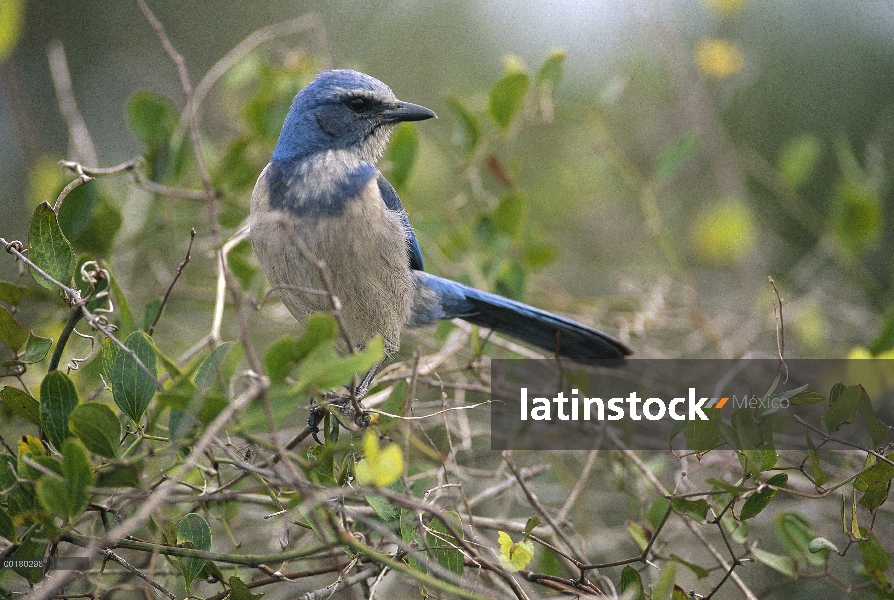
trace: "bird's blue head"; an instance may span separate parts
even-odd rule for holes
[[[331,70],[322,72],[295,96],[272,156],[272,160],[285,161],[300,160],[314,154],[331,150],[344,150],[356,153],[358,159],[374,163],[380,158],[395,126],[400,122],[425,120],[436,116],[434,112],[421,106],[398,100],[388,86],[373,77],[351,70]]]

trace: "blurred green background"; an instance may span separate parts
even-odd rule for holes
[[[414,171],[401,193],[418,233],[428,270],[494,288],[495,277],[476,278],[469,245],[458,247],[453,234],[477,219],[473,183],[480,182],[483,199],[499,197],[507,187],[485,158],[465,155],[462,120],[447,98],[481,112],[489,89],[507,69],[535,71],[556,47],[565,51],[564,75],[545,119],[535,119],[504,141],[496,132],[493,154],[528,200],[528,234],[556,254],[514,291],[533,303],[565,312],[619,334],[642,356],[772,356],[776,351],[772,293],[766,277],[773,276],[785,301],[787,356],[845,356],[861,346],[878,355],[894,345],[890,313],[894,278],[891,171],[894,139],[894,2],[766,2],[735,0],[635,2],[551,1],[507,2],[261,2],[151,1],[195,82],[222,56],[257,28],[315,12],[319,23],[310,30],[264,43],[261,62],[244,61],[210,93],[201,111],[201,129],[217,169],[225,149],[244,132],[242,99],[258,93],[264,64],[280,65],[275,114],[281,118],[291,98],[314,68],[351,67],[387,82],[400,98],[426,105],[439,113],[439,120],[418,126],[419,152]],[[29,216],[37,202],[53,199],[67,179],[52,163],[75,156],[54,91],[47,58],[51,43],[60,42],[68,58],[75,97],[95,144],[99,166],[110,166],[146,152],[125,117],[128,99],[141,90],[154,90],[183,108],[177,73],[137,7],[132,2],[3,0],[0,25],[0,235],[25,241]],[[165,286],[183,253],[186,235],[174,216],[157,207],[147,215],[145,196],[129,193],[123,180],[102,182],[105,197],[125,221],[114,239],[123,267],[154,293]],[[247,207],[251,184],[224,181],[225,201],[238,217]],[[273,143],[266,139],[253,146],[250,164],[262,165]],[[14,279],[17,265],[0,259],[0,278]],[[147,219],[158,219],[157,236],[140,232]],[[298,64],[293,89],[287,77],[289,65]],[[186,298],[209,295],[187,287]],[[481,242],[484,255],[495,247]]]

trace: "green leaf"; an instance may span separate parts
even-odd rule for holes
[[[139,140],[150,147],[155,147],[165,143],[170,139],[178,122],[179,114],[173,103],[168,99],[155,92],[146,90],[138,92],[129,99],[127,106],[127,116],[128,124]]]
[[[506,75],[497,82],[490,92],[488,103],[488,110],[491,117],[500,128],[505,131],[509,128],[522,105],[530,83],[530,78],[526,73],[514,72]]]
[[[396,521],[400,518],[400,511],[398,507],[390,503],[388,499],[382,496],[373,494],[369,494],[364,496],[367,502],[381,520],[387,524]]]
[[[865,426],[870,434],[870,447],[878,447],[891,435],[891,431],[886,424],[879,419],[869,398],[865,393],[858,404],[857,410]]]
[[[44,466],[62,475],[62,470],[61,463],[43,463],[43,459],[47,457],[47,453],[45,448],[41,441],[36,437],[29,435],[24,435],[19,440],[17,446],[17,470],[20,478],[36,480],[42,473],[28,464],[29,460],[35,462],[39,462]]]
[[[21,301],[29,291],[28,287],[18,285],[4,281],[0,281],[0,301],[4,302],[12,306],[18,306]]]
[[[708,502],[704,499],[695,500],[695,501],[680,497],[674,497],[671,501],[672,510],[680,515],[691,518],[701,523],[705,522],[708,509]]]
[[[96,485],[98,487],[112,488],[121,487],[137,488],[141,487],[140,475],[142,471],[139,465],[130,464],[124,465],[117,465],[110,468],[101,470],[98,474]]]
[[[30,333],[29,329],[17,322],[10,312],[0,305],[0,341],[16,354],[25,345],[29,337]]]
[[[564,61],[566,57],[566,52],[561,49],[554,49],[551,54],[544,62],[539,69],[536,78],[537,85],[547,85],[553,90],[555,90],[562,78]]]
[[[327,390],[350,381],[355,374],[367,371],[384,356],[384,345],[381,338],[377,336],[367,344],[366,348],[358,352],[342,357],[337,356],[333,348],[329,346],[320,346],[313,350],[307,358],[302,362],[297,383],[295,387],[300,390]]]
[[[135,353],[151,374],[147,374],[128,354],[116,347],[111,352],[115,358],[112,368],[107,374],[110,381],[114,400],[117,406],[137,424],[148,406],[156,390],[156,354],[151,340],[147,334],[142,331],[135,331],[126,338],[124,345]],[[106,350],[104,347],[103,361],[104,367],[107,367]]]
[[[40,413],[40,403],[32,397],[23,391],[12,387],[4,387],[0,392],[0,398],[13,413],[37,426],[41,426]]]
[[[884,461],[877,461],[866,469],[858,476],[854,482],[854,488],[860,491],[865,491],[871,486],[880,483],[886,483],[894,477],[894,465]],[[894,452],[885,457],[890,460],[894,458]]]
[[[630,600],[645,600],[644,585],[640,573],[634,568],[628,565],[622,569],[620,584],[620,597]]]
[[[525,539],[528,539],[531,535],[533,531],[541,522],[539,518],[535,516],[528,519],[525,527],[524,532]]]
[[[862,385],[856,385],[845,388],[841,393],[838,399],[826,412],[823,416],[823,424],[827,432],[832,433],[838,430],[843,424],[852,422],[857,410],[863,402],[869,402],[868,396]]]
[[[533,542],[529,541],[514,542],[506,532],[498,531],[498,542],[500,546],[500,561],[504,568],[512,572],[516,572],[525,568],[533,560],[534,548]]]
[[[457,138],[457,142],[464,146],[468,152],[473,152],[478,145],[481,137],[481,125],[477,117],[463,105],[461,101],[454,97],[446,97],[446,104],[459,116],[460,128],[458,132],[454,137]]]
[[[107,458],[117,458],[122,433],[120,420],[113,410],[106,405],[98,402],[86,402],[75,407],[69,418],[69,427],[72,433],[82,441],[89,451]]]
[[[463,572],[464,554],[458,547],[458,543],[445,525],[439,518],[435,517],[429,522],[429,530],[426,535],[428,547],[432,549],[434,555],[440,566],[460,576]],[[450,519],[455,530],[462,532],[461,521],[457,513],[449,511],[445,513]],[[533,556],[533,544],[531,550]]]
[[[35,541],[32,537],[33,532],[29,532],[19,546],[10,554],[9,558],[17,559],[32,559],[36,557],[43,557],[46,552],[48,542],[44,541]],[[25,578],[31,584],[37,584],[43,577],[42,569],[39,568],[33,569],[14,569],[16,573]]]
[[[804,391],[797,394],[790,399],[790,403],[793,405],[812,404],[818,404],[823,402],[826,400],[825,396],[816,392],[808,391]]]
[[[254,278],[258,271],[252,251],[250,240],[242,240],[235,246],[230,251],[227,255],[227,264],[230,270],[237,279],[243,288],[249,288]]]
[[[13,522],[6,510],[0,507],[0,535],[9,541],[14,543],[16,542],[15,527]]]
[[[790,513],[779,513],[775,519],[775,527],[780,541],[788,554],[797,561],[805,559],[814,566],[822,566],[825,561],[825,555],[809,552],[810,542],[817,536],[811,531],[809,522],[798,514]]]
[[[779,491],[768,487],[749,496],[745,502],[740,512],[740,520],[747,520],[755,516],[764,510],[776,495]],[[780,487],[785,487],[788,477],[786,473],[779,473],[768,479],[767,484]]]
[[[25,349],[21,357],[17,360],[24,364],[33,364],[42,361],[46,356],[54,340],[35,335],[33,332],[29,332],[28,340],[25,345]]]
[[[633,521],[627,521],[626,528],[628,534],[636,544],[641,551],[644,551],[648,545],[653,533],[637,523]]]
[[[196,387],[199,391],[203,391],[209,388],[217,380],[228,353],[235,343],[231,341],[219,344],[201,364],[196,372],[194,379]]]
[[[118,283],[118,278],[114,275],[110,273],[110,285],[114,301],[120,317],[119,335],[125,335],[130,334],[134,329],[134,319],[132,310],[126,296]]]
[[[6,454],[0,454],[0,490],[7,500],[7,508],[11,517],[15,520],[27,523],[41,519],[40,510],[37,504],[33,484],[26,481],[21,481],[17,474],[17,461],[13,456]]]
[[[697,452],[702,453],[711,450],[720,444],[722,440],[720,434],[718,424],[721,416],[719,410],[712,410],[705,414],[710,418],[706,421],[699,419],[686,421],[684,429],[684,437],[691,448]]]
[[[263,360],[264,370],[273,384],[283,383],[293,368],[310,354],[315,348],[325,345],[331,346],[338,336],[338,326],[335,320],[330,314],[316,313],[309,316],[305,328],[304,335],[299,339],[289,336],[284,337],[271,344],[265,352]]]
[[[246,585],[237,576],[231,576],[228,581],[231,589],[230,594],[227,600],[260,600],[264,594],[258,594],[256,595],[251,593]]]
[[[61,450],[64,440],[72,435],[68,427],[68,418],[79,401],[78,395],[74,385],[67,375],[59,371],[52,371],[45,376],[40,387],[40,403],[41,425],[48,439],[57,450]]]
[[[69,242],[62,233],[56,214],[48,203],[44,202],[34,210],[29,229],[29,259],[49,275],[62,284],[69,285],[76,265],[75,255]],[[37,283],[41,286],[48,289],[58,289],[55,285],[47,281],[32,268],[32,275]]]
[[[661,571],[659,576],[653,587],[651,600],[664,600],[668,598],[672,592],[676,574],[676,563],[672,562],[668,562]]]
[[[810,553],[819,553],[825,551],[831,551],[837,553],[840,551],[834,543],[827,539],[822,537],[817,537],[809,542],[808,549]]]
[[[524,231],[528,212],[528,200],[524,193],[516,191],[511,191],[501,197],[492,217],[492,222],[496,230],[514,239],[518,239]]]
[[[206,520],[200,515],[196,513],[188,513],[178,522],[176,530],[177,540],[177,546],[188,547],[209,552],[212,542],[211,530]],[[188,591],[193,581],[203,569],[207,560],[205,559],[180,557],[179,568],[185,579]]]
[[[777,162],[777,169],[780,180],[791,188],[797,188],[806,183],[814,171],[817,164],[822,155],[822,143],[814,134],[804,134],[787,141],[780,152]]]
[[[792,577],[795,572],[795,562],[791,557],[779,555],[754,547],[752,553],[757,561],[787,576]]]
[[[74,247],[82,251],[89,252],[104,256],[108,254],[115,240],[115,237],[123,222],[122,212],[105,198],[100,195],[98,203],[92,212],[87,226],[76,235],[71,235],[70,239]],[[67,197],[63,207],[67,206],[68,200]]]
[[[823,470],[820,462],[818,452],[809,434],[809,431],[805,429],[806,443],[808,456],[811,466],[811,471],[815,486],[821,486],[828,481],[828,476]]]
[[[864,529],[859,532],[866,539],[858,544],[863,560],[863,567],[867,575],[875,579],[880,583],[886,582],[885,572],[888,567],[890,560],[890,556],[888,552],[879,542],[875,534],[871,531]]]
[[[418,146],[418,137],[416,128],[408,123],[402,123],[394,131],[384,159],[391,167],[387,178],[397,191],[403,189],[410,176],[416,158]]]
[[[45,474],[38,482],[36,488],[38,498],[49,513],[63,518],[66,522],[70,522],[80,516],[89,502],[88,486],[93,484],[93,467],[85,450],[80,443],[73,439],[66,439],[62,447],[62,461],[63,479],[55,475]]]
[[[655,180],[661,183],[667,182],[679,169],[686,159],[692,155],[697,146],[697,139],[693,134],[688,134],[680,137],[664,150],[657,161],[653,176]]]
[[[148,332],[159,313],[163,308],[162,299],[158,298],[150,301],[145,305],[143,315],[138,325],[138,329]]]
[[[672,553],[670,556],[671,559],[687,567],[696,575],[698,579],[702,579],[708,577],[710,574],[708,570],[701,566],[686,560]]]
[[[887,500],[890,489],[890,482],[878,482],[868,487],[865,493],[860,499],[858,503],[872,513]]]

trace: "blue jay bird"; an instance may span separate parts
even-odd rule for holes
[[[619,359],[631,353],[626,346],[606,334],[573,321],[491,293],[482,291],[424,272],[421,252],[407,215],[393,187],[376,167],[394,128],[401,122],[435,118],[433,110],[398,100],[388,86],[373,77],[350,70],[323,71],[295,96],[270,161],[259,177],[252,196],[250,224],[253,249],[269,281],[292,314],[302,323],[312,312],[333,310],[329,293],[339,298],[341,323],[351,344],[361,348],[377,334],[382,336],[387,354],[396,352],[403,326],[418,327],[454,317],[509,335],[557,355],[573,359]],[[356,393],[362,398],[381,363],[368,372]],[[325,262],[329,281],[323,279],[318,261]]]

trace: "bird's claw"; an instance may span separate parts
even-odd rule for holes
[[[315,399],[311,398],[311,408],[308,423],[312,437],[317,444],[323,445],[318,436],[321,430],[319,425],[326,411],[325,406],[333,406],[337,408],[339,413],[343,416],[358,429],[365,429],[371,423],[371,417],[369,412],[361,408],[359,414],[355,409],[350,395],[333,392],[327,392],[325,396],[325,405],[317,403]]]

